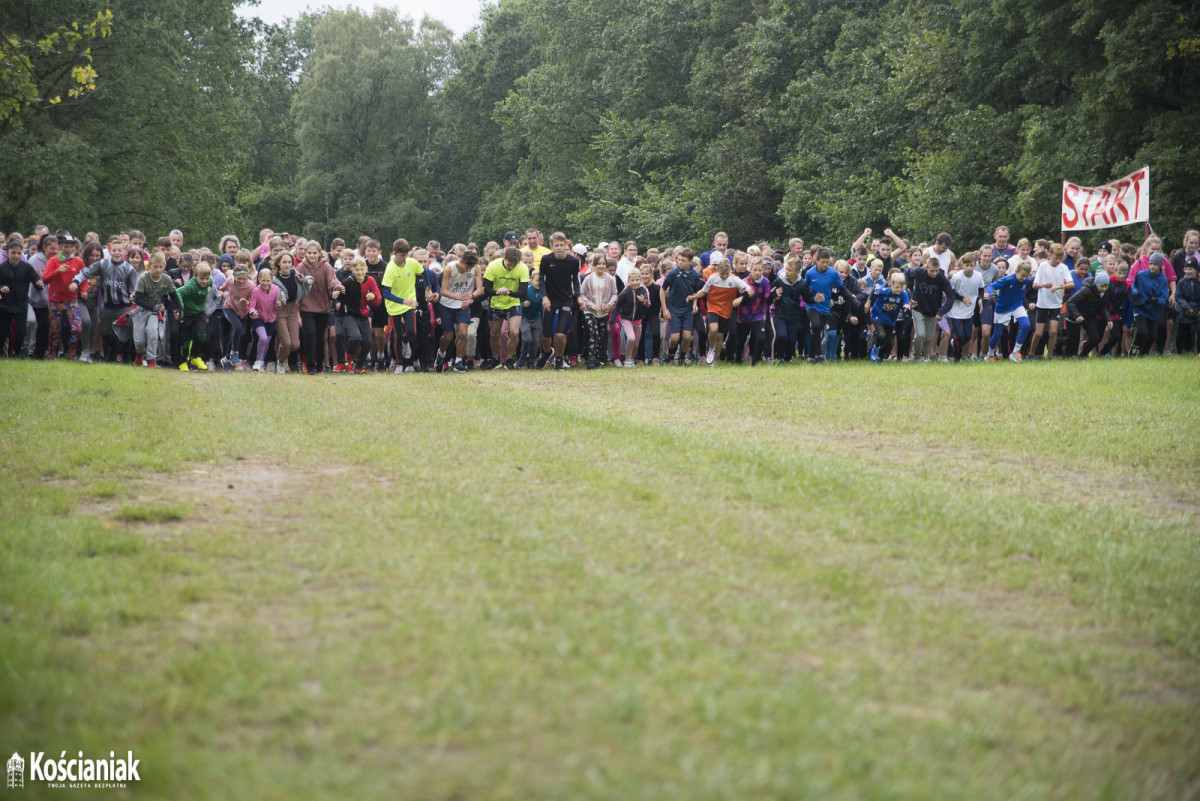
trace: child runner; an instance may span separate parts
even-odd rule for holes
[[[1105,313],[1110,278],[1104,270],[1099,270],[1095,276],[1085,279],[1082,287],[1068,298],[1066,306],[1066,354],[1067,358],[1085,357],[1099,345],[1102,332],[1112,326]],[[1086,343],[1080,348],[1080,333],[1086,334]],[[1086,262],[1081,260],[1075,264],[1077,268]]]
[[[240,354],[247,336],[250,332],[246,322],[250,307],[250,301],[255,284],[250,280],[250,266],[244,263],[237,263],[233,272],[232,279],[226,282],[219,291],[223,301],[219,308],[225,320],[226,351],[221,361],[221,366],[227,371],[240,366]]]
[[[423,280],[424,270],[418,261],[409,257],[411,248],[406,239],[396,239],[393,245],[393,256],[385,271],[381,291],[389,317],[390,343],[395,364],[394,374],[399,375],[403,373],[403,350],[406,342],[409,346],[410,360],[416,345],[415,309],[417,305],[416,283]]]
[[[664,317],[668,322],[668,351],[666,363],[687,363],[687,355],[690,350],[696,305],[689,298],[704,286],[704,279],[695,268],[693,262],[694,252],[689,248],[683,248],[678,254],[678,266],[671,268],[664,278],[660,291],[660,298]]]
[[[635,368],[638,348],[641,341],[642,327],[646,320],[646,315],[650,305],[649,290],[642,285],[642,274],[640,269],[631,266],[627,274],[627,284],[618,295],[615,308],[626,344],[624,367]]]
[[[764,358],[767,345],[766,324],[767,313],[771,298],[771,282],[764,275],[764,262],[760,255],[751,259],[748,278],[744,279],[754,292],[751,298],[740,306],[738,313],[738,338],[735,351],[735,362],[741,365],[747,342],[750,346],[751,367],[755,366]]]
[[[23,352],[30,287],[45,288],[42,278],[31,264],[24,260],[24,241],[21,235],[13,233],[7,238],[5,250],[7,258],[0,265],[0,358],[7,356],[6,346],[12,334],[11,350],[12,356],[21,356]]]
[[[205,313],[210,291],[214,291],[211,286],[211,268],[202,263],[195,270],[191,279],[176,291],[182,308],[182,315],[179,328],[181,360],[178,367],[182,371],[189,371],[189,365],[194,369],[203,371],[209,369],[200,356],[203,347],[193,347],[193,342],[198,342],[202,345],[207,336],[207,319]]]
[[[79,355],[82,325],[77,299],[78,287],[72,284],[73,279],[84,267],[83,260],[75,255],[77,243],[74,237],[68,233],[58,237],[59,253],[48,261],[42,279],[48,293],[49,327],[49,341],[48,358],[56,358],[59,354],[72,359]]]
[[[94,277],[99,279],[99,289],[104,301],[99,317],[101,336],[104,342],[105,360],[115,362],[122,345],[114,326],[118,318],[127,313],[130,307],[130,298],[136,286],[137,274],[125,260],[125,245],[118,236],[109,241],[110,256],[80,271],[72,281],[77,285]]]
[[[530,279],[522,305],[521,326],[521,355],[516,364],[517,367],[524,367],[528,369],[536,369],[541,340],[544,293],[540,283],[540,272],[536,269],[530,272]],[[523,263],[531,262],[533,258],[532,252],[523,251]]]
[[[814,299],[808,303],[807,315],[811,336],[808,354],[810,361],[820,363],[827,359],[831,351],[836,355],[836,332],[833,336],[832,349],[828,343],[832,320],[830,303],[834,287],[843,286],[843,282],[837,271],[831,268],[833,253],[829,248],[821,248],[817,251],[815,265],[805,273],[805,281]]]
[[[910,308],[910,294],[905,290],[906,280],[902,271],[897,270],[892,273],[889,291],[878,292],[871,297],[868,304],[875,335],[875,345],[871,348],[870,359],[875,364],[880,364],[891,350],[895,339],[895,326],[901,310]],[[931,260],[936,270],[937,260]]]
[[[687,301],[694,301],[707,296],[708,306],[707,321],[708,327],[708,347],[706,357],[707,364],[712,365],[729,329],[729,320],[734,311],[742,302],[741,293],[753,298],[754,291],[745,281],[731,274],[731,265],[728,259],[713,257],[716,264],[709,264],[716,270],[699,290],[688,297]]]
[[[1048,259],[1039,263],[1033,285],[1038,290],[1037,301],[1037,314],[1032,351],[1035,357],[1040,356],[1041,349],[1048,339],[1050,344],[1045,357],[1048,361],[1052,357],[1065,290],[1073,285],[1070,268],[1065,264],[1065,248],[1059,244],[1053,244],[1049,250]]]
[[[581,279],[579,303],[584,313],[584,323],[587,328],[586,359],[587,369],[594,369],[604,364],[607,346],[605,325],[609,315],[615,305],[617,294],[615,278],[607,273],[607,256],[603,253],[595,253],[589,261],[590,273]]]
[[[258,271],[257,282],[252,289],[248,306],[248,315],[251,320],[252,329],[258,340],[256,358],[253,367],[254,371],[263,373],[270,339],[274,336],[278,309],[284,305],[281,298],[282,290],[273,283],[273,277],[269,268],[263,268]]]
[[[1198,324],[1200,320],[1200,277],[1198,271],[1197,258],[1189,256],[1184,263],[1183,272],[1184,276],[1178,284],[1176,298],[1178,309],[1178,321],[1175,352],[1181,355],[1196,354],[1200,344],[1200,340],[1197,336]]]
[[[1164,258],[1161,252],[1155,252],[1149,257],[1147,270],[1137,273],[1129,293],[1133,308],[1135,333],[1134,352],[1139,356],[1146,356],[1152,349],[1156,341],[1158,330],[1170,293],[1168,278],[1163,271]]]
[[[570,251],[565,233],[555,231],[550,238],[551,252],[543,255],[539,266],[540,280],[543,287],[542,312],[541,353],[537,366],[543,368],[549,359],[554,359],[555,370],[565,370],[565,357],[571,325],[578,303],[580,288],[580,260]]]
[[[979,303],[979,295],[985,285],[983,275],[975,267],[975,260],[964,255],[961,261],[962,269],[954,273],[949,280],[953,294],[947,294],[945,302],[937,315],[939,319],[944,318],[949,324],[949,335],[953,361],[957,363],[961,362],[964,348],[971,343],[973,335],[973,323]]]
[[[1016,269],[1014,274],[1005,276],[989,285],[985,291],[988,297],[995,299],[994,314],[994,327],[987,354],[987,361],[996,361],[996,348],[1009,323],[1015,320],[1019,327],[1016,343],[1009,357],[1012,361],[1018,362],[1022,361],[1020,350],[1028,334],[1029,328],[1028,315],[1024,306],[1025,292],[1033,282],[1030,276],[1030,266],[1023,261]]]
[[[166,264],[165,256],[157,251],[151,254],[148,270],[138,277],[132,299],[137,306],[132,313],[134,347],[136,351],[135,365],[156,368],[162,328],[162,316],[164,312],[178,318],[181,310],[173,281],[165,272]]]
[[[311,285],[311,280],[305,280],[294,268],[294,260],[291,253],[282,250],[272,253],[269,262],[275,275],[273,283],[280,288],[283,306],[278,308],[276,314],[276,374],[283,374],[290,370],[298,369],[298,355],[293,362],[292,354],[297,353],[300,347],[300,320],[299,303],[307,294]]]

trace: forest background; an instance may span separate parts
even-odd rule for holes
[[[800,234],[809,242],[849,243],[866,225],[926,239],[943,230],[973,247],[1003,222],[1020,235],[1057,235],[1061,180],[1096,186],[1149,164],[1153,227],[1171,243],[1200,220],[1200,2],[1016,0],[503,0],[483,10],[480,24],[457,39],[440,21],[405,19],[388,9],[308,11],[278,27],[240,17],[234,0],[18,0],[0,2],[0,230],[29,232],[36,223],[109,233],[138,226],[153,237],[181,227],[189,243],[213,243],[226,232],[254,242],[261,226],[327,240],[364,234],[454,241],[498,239],[507,229],[562,229],[579,241],[634,238],[645,244],[707,244],[715,230],[726,230],[735,244]],[[1113,233],[1140,242],[1141,225]]]

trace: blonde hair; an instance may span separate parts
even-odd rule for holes
[[[165,268],[166,262],[166,258],[161,252],[156,250],[151,255],[147,263],[149,267],[160,266]]]
[[[360,256],[356,256],[351,263],[351,269],[352,271],[356,269],[361,265],[364,270],[367,269],[367,264],[365,259]]]
[[[841,268],[845,268],[848,272],[849,268],[849,264],[846,260],[842,259],[838,259],[833,266],[834,270],[840,272]]]
[[[201,264],[196,266],[194,273],[195,278],[207,277],[211,277],[213,269],[203,262]]]

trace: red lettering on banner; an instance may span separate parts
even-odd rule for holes
[[[1134,211],[1132,217],[1136,217],[1140,208],[1140,199],[1141,185],[1142,181],[1145,176],[1145,170],[1143,169],[1130,176],[1134,191]]]
[[[1063,200],[1064,207],[1070,210],[1074,215],[1073,219],[1068,219],[1066,212],[1062,216],[1064,230],[1069,230],[1074,228],[1079,222],[1079,214],[1073,201],[1073,193],[1078,191],[1078,187],[1072,184],[1064,183]]]
[[[1080,212],[1080,216],[1081,222],[1085,225],[1090,225],[1088,218],[1088,209],[1092,202],[1094,191],[1092,188],[1085,187],[1081,187],[1080,192],[1086,191],[1087,195]]]
[[[1125,220],[1129,220],[1132,216],[1129,211],[1124,205],[1124,201],[1131,187],[1131,183],[1126,179],[1122,178],[1116,185],[1116,196],[1114,200],[1114,221],[1116,218],[1116,209],[1120,209],[1124,215]]]

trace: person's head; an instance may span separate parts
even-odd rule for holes
[[[553,253],[555,258],[560,260],[565,258],[569,249],[566,235],[560,231],[556,231],[550,235],[550,248]]]
[[[530,250],[521,250],[521,260],[532,274],[534,270],[534,253]]]
[[[191,253],[182,253],[177,258],[177,262],[182,270],[190,272],[194,268],[195,260]]]
[[[833,253],[831,249],[822,247],[816,252],[816,268],[822,272],[828,268],[832,261],[833,257]]]
[[[678,266],[682,269],[687,269],[691,267],[693,259],[695,255],[692,249],[688,247],[682,247],[676,250],[676,259]]]
[[[356,241],[356,249],[365,256],[365,250],[372,238],[364,234],[365,235],[360,235]],[[380,249],[382,247],[377,245]]]
[[[1094,285],[1099,291],[1104,292],[1109,287],[1110,281],[1110,277],[1105,270],[1101,269],[1096,274],[1094,278]]]
[[[113,261],[119,263],[124,261],[126,253],[127,244],[119,238],[110,240],[108,248],[110,255]]]
[[[479,261],[478,254],[468,250],[459,258],[460,272],[464,272],[467,270],[461,269],[463,267],[473,269],[478,265]]]
[[[250,251],[244,248],[238,250],[234,256],[234,269],[242,268],[249,272],[253,266],[253,259]]]
[[[1149,235],[1144,241],[1139,255],[1149,255],[1162,252],[1162,241],[1157,235]]]
[[[339,253],[339,257],[344,269],[350,269],[356,258],[354,251],[348,248],[343,247]]]
[[[142,271],[145,257],[140,247],[132,246],[127,250],[126,257],[126,261],[137,270]],[[152,251],[163,257],[165,264],[166,255],[158,250]]]
[[[636,290],[642,286],[642,276],[640,271],[636,269],[631,269],[628,274],[626,283],[631,288]]]
[[[204,288],[208,286],[211,280],[211,269],[205,264],[201,264],[197,268],[193,277],[199,287]]]
[[[430,240],[427,244],[427,251],[430,255],[431,258],[436,259],[441,252],[441,245],[439,241],[435,240]]]
[[[902,271],[895,271],[890,277],[890,287],[893,295],[899,295],[905,290],[906,284],[906,279]]]
[[[884,263],[882,259],[876,258],[869,263],[869,275],[872,282],[877,281],[882,275],[884,267]]]
[[[269,241],[269,253],[271,258],[274,259],[279,253],[284,251],[286,248],[283,238],[278,236],[273,236]]]
[[[260,288],[265,292],[269,292],[271,288],[273,279],[272,271],[268,268],[265,267],[258,270],[257,275],[257,281]]]
[[[623,249],[624,256],[627,260],[632,261],[638,256],[638,246],[635,240],[630,240],[625,242]]]
[[[282,249],[270,259],[272,267],[276,273],[285,277],[291,273],[294,267],[294,256],[290,251]]]
[[[978,253],[969,252],[960,257],[960,264],[965,275],[971,276],[975,268],[976,261],[981,257],[982,251]],[[986,248],[989,252],[988,257],[990,260],[990,248]]]
[[[731,263],[727,258],[714,256],[709,266],[713,268],[723,279],[728,277],[731,271]]]
[[[850,267],[848,262],[844,259],[840,259],[834,264],[834,268],[844,283],[849,275],[849,271]]]
[[[648,261],[639,266],[639,272],[641,276],[642,285],[648,286],[654,282],[654,268]]]
[[[231,235],[225,235],[220,241],[218,250],[222,254],[234,255],[240,248],[240,241],[237,236]]]
[[[604,276],[607,272],[607,255],[603,252],[597,252],[592,254],[589,260],[589,266],[591,271],[598,276]]]
[[[940,262],[934,258],[929,258],[925,260],[924,267],[927,274],[931,277],[935,277],[940,272],[941,268]]]
[[[56,234],[48,233],[41,237],[40,244],[40,249],[48,261],[56,257],[59,251],[59,244]]]
[[[1090,272],[1091,263],[1085,258],[1077,258],[1074,265],[1074,272],[1077,277],[1087,277]]]
[[[147,269],[152,279],[156,281],[160,279],[166,267],[166,257],[158,250],[152,252],[147,263]]]
[[[1048,261],[1052,266],[1056,266],[1064,261],[1066,254],[1065,248],[1061,245],[1056,243],[1051,245],[1048,254]]]
[[[260,244],[267,244],[274,235],[273,229],[265,228],[260,230],[259,237]]]
[[[920,249],[913,249],[910,255],[908,264],[912,267],[917,268],[924,266],[927,260],[927,256],[924,250]]]
[[[176,229],[169,232],[168,238],[172,245],[182,249],[183,245],[183,235],[181,231]]]
[[[944,232],[937,234],[933,248],[934,252],[940,255],[948,250],[952,243],[951,234]]]
[[[1027,261],[1023,261],[1018,264],[1015,273],[1017,277],[1018,281],[1025,281],[1030,274],[1031,270],[1030,263]]]
[[[1009,260],[1003,257],[995,259],[994,263],[999,275],[1003,276],[1008,274],[1009,266]]]
[[[76,252],[77,244],[76,240],[68,234],[63,236],[58,237],[59,245],[59,258],[63,261],[67,261],[74,258]]]
[[[1006,248],[1008,244],[1010,236],[1009,227],[1001,225],[996,228],[994,234],[994,242],[996,247],[1002,250]]]
[[[367,265],[365,259],[358,257],[353,257],[350,262],[349,269],[355,281],[361,284],[366,281],[367,273]]]
[[[1182,246],[1185,252],[1189,256],[1195,254],[1200,247],[1200,231],[1194,230],[1189,230],[1185,232],[1182,242]]]
[[[406,261],[411,250],[411,246],[407,240],[403,238],[397,238],[393,244],[393,259],[396,263],[401,265]]]
[[[104,255],[104,247],[97,241],[95,242],[86,242],[82,250],[81,256],[86,267],[94,263],[101,260]]]
[[[503,254],[503,258],[506,269],[511,270],[521,262],[521,250],[514,245],[506,247]]]
[[[980,268],[984,270],[988,269],[992,263],[993,255],[993,249],[986,245],[980,247],[978,254],[978,260]]]
[[[15,264],[23,259],[24,247],[24,239],[20,234],[14,233],[8,236],[5,242],[5,251],[8,257],[9,261]]]
[[[807,250],[802,253],[801,258],[801,263],[804,268],[807,268],[812,265],[814,259],[813,252],[809,250]]]
[[[1162,270],[1164,258],[1161,252],[1153,252],[1149,258],[1149,271],[1155,275],[1159,274]]]
[[[310,241],[305,244],[304,252],[306,261],[312,266],[317,265],[320,261],[322,253],[320,245],[315,241]]]
[[[233,273],[234,284],[239,288],[243,287],[250,281],[250,271],[243,267],[235,266]],[[199,274],[199,270],[197,270],[197,277]]]
[[[146,241],[146,235],[141,231],[136,229],[129,232],[128,244],[137,246],[144,249]]]
[[[1197,259],[1193,258],[1188,258],[1185,262],[1184,271],[1185,277],[1195,280],[1198,274]]]
[[[621,254],[621,248],[619,243],[615,241],[610,241],[604,249],[607,258],[618,259]]]
[[[880,257],[886,259],[891,255],[892,249],[892,243],[890,239],[880,239],[877,252]]]
[[[1081,240],[1077,237],[1070,237],[1064,245],[1065,255],[1070,256],[1073,260],[1079,257],[1082,249]]]
[[[722,253],[724,253],[727,249],[729,240],[728,235],[724,232],[719,232],[714,235],[713,244],[713,249]]]
[[[339,261],[343,250],[346,250],[344,240],[340,239],[335,239],[331,242],[330,249],[330,261]]]
[[[292,234],[286,231],[281,234],[282,238],[286,247],[291,248],[295,241]]]
[[[1023,260],[1029,257],[1032,247],[1030,240],[1027,238],[1021,238],[1018,242],[1016,246],[1017,253],[1021,258]]]
[[[749,270],[750,258],[747,252],[740,251],[735,251],[732,255],[731,261],[732,265],[732,271],[740,275],[744,274]]]
[[[381,250],[381,244],[376,239],[368,239],[365,243],[361,251],[369,263],[374,263],[379,262]]]
[[[166,254],[169,254],[172,244],[170,237],[159,237],[156,241],[156,249]]]

